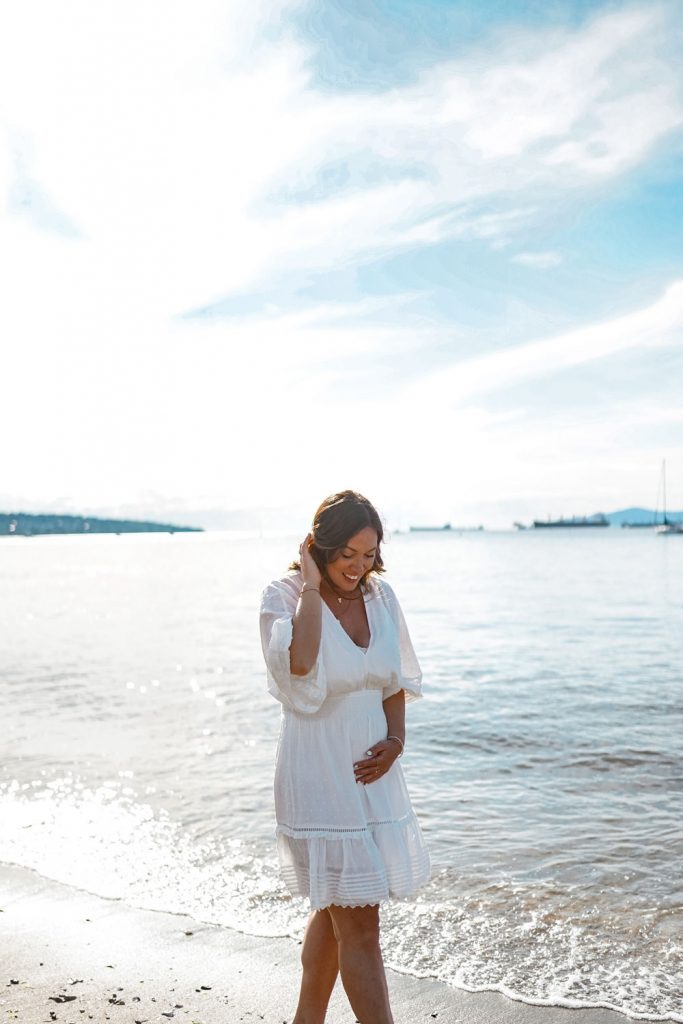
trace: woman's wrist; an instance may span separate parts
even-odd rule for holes
[[[398,756],[402,756],[404,749],[404,741],[400,739],[400,737],[392,735],[387,736],[387,740],[392,740],[397,742],[400,746],[400,752]]]

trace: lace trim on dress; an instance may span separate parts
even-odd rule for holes
[[[343,908],[362,908],[374,906],[379,906],[387,904],[389,901],[389,897],[384,897],[378,899],[373,902],[359,903],[361,902],[344,902],[336,900],[333,902],[325,904],[325,906],[317,908],[321,910],[327,907],[332,906]]]
[[[417,819],[413,810],[399,819],[371,820],[366,826],[357,828],[335,827],[299,827],[291,826],[286,823],[278,823],[276,831],[281,831],[294,837],[305,837],[318,838],[327,836],[328,834],[367,835],[375,828],[389,826],[398,826],[402,828]]]

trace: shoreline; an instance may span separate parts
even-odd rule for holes
[[[78,1021],[126,1023],[181,1021],[191,1024],[233,1024],[262,1021],[266,1024],[291,1024],[298,987],[298,943],[295,939],[254,937],[225,926],[201,923],[184,914],[133,908],[119,899],[108,899],[46,878],[27,868],[0,862],[0,962],[4,970],[1,1019],[33,1024],[52,1020],[67,1024]],[[396,1024],[436,1021],[440,1024],[578,1024],[624,1024],[633,1019],[614,1009],[541,1006],[512,999],[497,992],[468,992],[440,982],[386,970]],[[338,980],[325,1024],[352,1024],[355,1019]]]

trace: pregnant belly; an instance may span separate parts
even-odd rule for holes
[[[387,736],[387,725],[382,704],[382,695],[380,690],[363,690],[328,698],[318,712],[308,716],[285,712],[278,751],[276,778],[276,801],[291,819],[307,821],[313,808],[317,818],[323,808],[328,815],[334,809],[344,817],[357,810],[357,794],[353,763],[364,757],[367,748]]]

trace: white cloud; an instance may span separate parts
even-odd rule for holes
[[[310,102],[303,113],[310,118],[310,148],[287,166],[283,181],[311,187],[329,159],[367,162],[369,152],[385,163],[393,181],[385,190],[348,187],[340,200],[335,194],[287,214],[293,228],[299,219],[306,225],[307,259],[324,264],[328,208],[345,210],[335,235],[334,255],[342,243],[358,254],[364,246],[373,251],[412,242],[426,243],[450,237],[484,237],[495,245],[506,244],[518,229],[549,209],[553,217],[557,194],[595,188],[636,165],[650,149],[683,123],[682,78],[677,57],[677,32],[673,7],[654,5],[601,13],[580,29],[548,32],[517,31],[497,40],[497,45],[457,61],[442,63],[424,72],[417,84],[383,93],[325,98],[326,118],[320,117],[319,102]],[[367,197],[376,190],[381,200],[365,232],[363,228]],[[397,167],[406,167],[403,187],[394,182]],[[316,249],[311,223],[324,227]],[[520,196],[530,201],[520,217]]]
[[[536,269],[549,269],[557,266],[562,263],[562,254],[552,251],[539,251],[537,252],[521,252],[511,257],[512,261]]]
[[[584,404],[580,393],[565,390],[563,406],[545,414],[532,405],[497,411],[497,394],[528,381],[543,389],[545,380],[554,382],[571,368],[615,357],[626,350],[641,351],[645,360],[657,348],[676,348],[683,323],[683,281],[676,281],[649,307],[556,336],[459,361],[446,370],[424,375],[416,384],[395,390],[378,413],[391,427],[391,447],[401,455],[394,464],[402,474],[400,492],[409,505],[411,496],[423,496],[425,511],[442,509],[443,519],[477,505],[491,505],[503,496],[517,502],[531,502],[543,492],[556,499],[535,514],[585,513],[635,502],[647,503],[653,496],[637,489],[654,477],[657,462],[664,454],[682,475],[681,447],[683,420],[678,402],[654,402],[652,396],[625,400],[616,393],[601,403]]]
[[[634,348],[645,350],[677,344],[683,324],[683,279],[671,284],[660,298],[648,307],[606,321],[590,324],[553,337],[505,348],[460,362],[448,369],[424,377],[409,389],[406,398],[417,405],[448,407],[467,403],[477,397],[508,389],[526,380],[542,378],[581,364],[592,362]]]
[[[141,291],[162,315],[198,303],[217,292],[241,287],[267,263],[268,236],[250,218],[250,208],[275,170],[298,146],[290,108],[306,87],[301,53],[295,44],[256,43],[252,16],[244,18],[245,5],[204,2],[194,5],[151,3],[130,6],[108,3],[26,4],[5,13],[0,45],[0,92],[4,97],[4,118],[10,151],[20,138],[30,140],[33,175],[93,246],[87,261],[115,278],[123,301],[136,301]],[[262,13],[277,14],[277,4],[252,5]],[[42,29],[34,30],[38,15]]]
[[[531,221],[541,220],[558,194],[571,197],[633,167],[683,119],[672,7],[648,6],[601,13],[576,31],[516,32],[477,54],[430,68],[416,84],[377,95],[332,95],[314,89],[303,44],[272,23],[289,5],[199,0],[195,3],[25,2],[0,12],[0,186],[27,188],[21,217],[6,203],[0,213],[0,257],[4,265],[0,335],[6,348],[0,385],[0,428],[6,441],[2,486],[27,495],[74,495],[83,503],[117,505],[149,490],[234,505],[294,493],[312,466],[311,493],[336,488],[340,473],[391,495],[409,466],[423,487],[447,492],[456,471],[469,487],[486,486],[493,465],[504,478],[514,460],[512,449],[499,444],[500,421],[489,409],[451,407],[502,386],[634,345],[666,344],[679,320],[680,285],[648,311],[467,362],[404,393],[388,378],[377,380],[377,398],[359,408],[353,381],[373,353],[402,352],[420,344],[414,328],[348,323],[340,304],[222,324],[177,322],[175,315],[259,285],[290,268],[317,271],[454,237],[510,247]],[[369,155],[393,173],[305,203],[278,202],[278,196],[316,181],[329,161],[364,159]],[[511,258],[528,264],[554,254],[525,252]],[[30,205],[30,195],[49,197],[49,208]],[[376,307],[362,304],[347,313],[356,319]],[[369,454],[368,429],[380,454]]]
[[[496,412],[496,391],[523,381],[555,377],[568,368],[634,348],[646,354],[658,346],[675,344],[680,335],[683,282],[678,282],[648,308],[561,335],[461,363],[408,389],[393,379],[389,368],[377,373],[373,394],[360,401],[353,375],[344,386],[344,372],[364,374],[372,354],[395,357],[423,341],[412,327],[367,326],[335,304],[305,311],[236,320],[163,324],[153,317],[132,337],[124,315],[106,325],[106,344],[92,345],[92,331],[105,331],[97,321],[98,296],[86,296],[69,335],[50,336],[59,284],[44,305],[15,297],[15,312],[24,309],[22,329],[4,360],[0,389],[3,431],[3,490],[34,498],[64,496],[63,507],[111,507],[173,495],[177,508],[200,506],[295,505],[312,509],[322,494],[347,484],[368,492],[387,510],[399,508],[412,517],[441,509],[446,519],[474,500],[532,499],[541,486],[559,502],[539,511],[594,511],[593,501],[606,505],[637,476],[646,481],[657,458],[647,434],[659,427],[672,447],[682,428],[680,409],[646,400],[553,415],[549,422],[527,407]],[[31,338],[50,337],[51,345],[40,349],[39,373]],[[677,464],[674,449],[669,453],[673,481]],[[573,495],[576,505],[563,504],[562,495]]]
[[[543,196],[600,182],[629,168],[683,120],[671,9],[657,5],[602,13],[575,31],[513,32],[485,51],[426,70],[417,84],[376,95],[330,95],[313,89],[303,45],[282,32],[275,42],[258,36],[282,5],[203,2],[196,4],[92,4],[71,0],[67,4],[31,3],[4,9],[0,46],[0,86],[10,149],[24,138],[33,154],[31,173],[65,218],[91,241],[88,265],[98,264],[114,280],[122,303],[147,303],[162,315],[197,306],[264,280],[285,266],[326,267],[445,238],[483,238],[496,247],[508,244],[520,228],[544,214]],[[331,158],[353,162],[370,154],[391,168],[391,180],[335,192],[318,202],[283,205],[263,202],[278,186],[311,183]],[[406,166],[406,178],[396,181],[396,167]]]

